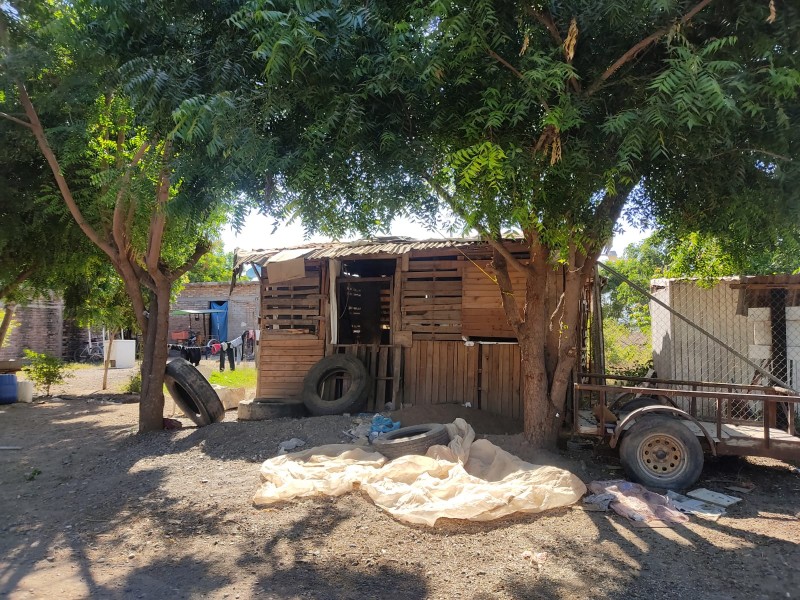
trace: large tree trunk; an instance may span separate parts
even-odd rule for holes
[[[530,255],[528,261],[523,261],[509,253],[502,242],[492,241],[495,248],[493,264],[505,312],[517,335],[522,363],[524,432],[527,440],[535,447],[554,447],[564,421],[570,377],[578,359],[581,291],[591,277],[597,258],[597,253],[583,254],[573,248],[565,265],[550,260],[550,252],[534,235],[528,240]],[[526,275],[526,292],[524,300],[515,299],[508,270],[509,264]]]
[[[0,349],[3,345],[11,324],[15,310],[16,306],[14,303],[9,303],[5,305],[5,309],[2,321],[0,324]]]
[[[144,333],[143,361],[141,367],[142,386],[139,415],[139,432],[158,430],[163,429],[164,396],[163,391],[166,364],[168,355],[169,299],[170,294],[169,283],[165,282],[166,289],[159,289],[157,293],[152,293],[148,320]]]

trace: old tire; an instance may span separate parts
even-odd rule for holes
[[[631,478],[648,487],[678,490],[688,488],[698,480],[703,469],[704,457],[702,446],[697,438],[680,420],[668,416],[652,415],[641,418],[624,434],[620,448],[620,458],[622,466]]]
[[[255,398],[255,399],[241,402],[238,407],[238,413],[237,417],[239,421],[252,420],[269,420],[281,418],[298,418],[305,417],[308,413],[306,407],[302,401],[292,401],[268,398]]]
[[[310,413],[315,416],[334,415],[350,412],[356,412],[363,408],[368,397],[372,383],[371,378],[362,362],[354,356],[341,354],[336,354],[324,358],[315,364],[308,372],[304,380],[304,386],[302,400]],[[347,373],[351,380],[350,387],[341,397],[330,400],[326,400],[321,397],[321,387],[324,381],[337,373]]]
[[[444,425],[440,424],[423,424],[400,428],[374,440],[372,444],[374,449],[391,460],[406,455],[424,455],[431,446],[438,445],[447,445],[450,441],[449,435]]]
[[[189,419],[199,426],[204,426],[223,420],[225,412],[223,405],[213,387],[199,371],[185,359],[177,358],[167,364],[164,383],[176,404]]]

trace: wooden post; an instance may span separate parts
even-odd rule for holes
[[[404,350],[401,346],[394,345],[392,348],[393,355],[392,360],[392,401],[394,404],[396,409],[401,409],[403,405],[403,376],[402,367],[403,363],[402,358]]]

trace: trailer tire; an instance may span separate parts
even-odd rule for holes
[[[431,446],[438,445],[446,445],[451,441],[445,425],[432,423],[405,427],[389,432],[373,441],[373,448],[391,460],[406,455],[424,455]]]
[[[196,368],[183,358],[176,358],[168,363],[166,367],[164,384],[177,405],[187,417],[200,427],[221,421],[224,417],[225,413],[224,407],[216,392],[209,382]]]
[[[363,363],[357,358],[351,355],[335,354],[324,358],[317,362],[308,372],[304,380],[302,399],[309,412],[315,416],[333,415],[356,412],[365,406],[371,388],[372,380]],[[333,400],[324,400],[320,394],[320,387],[325,380],[336,373],[347,373],[351,379],[350,387],[342,396]]]
[[[625,470],[631,478],[648,487],[676,490],[688,488],[698,480],[703,469],[704,457],[702,446],[696,436],[677,418],[659,415],[649,415],[637,420],[623,436],[620,448],[620,461]]]
[[[677,407],[672,400],[665,396],[642,396],[636,397],[624,403],[617,411],[620,413],[628,413],[638,409],[650,406],[670,406]]]

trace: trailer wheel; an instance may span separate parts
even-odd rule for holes
[[[670,417],[657,415],[645,417],[637,421],[623,436],[620,448],[620,460],[628,475],[645,486],[676,490],[684,489],[694,484],[700,476],[704,461],[703,449],[698,439],[680,420]]]
[[[224,418],[225,412],[224,407],[213,387],[199,371],[185,359],[177,358],[168,363],[166,367],[164,384],[177,405],[188,418],[201,427],[220,421]]]
[[[641,397],[632,399],[621,406],[618,412],[623,413],[633,412],[635,410],[649,406],[672,406],[678,408],[672,400],[665,396],[643,396]]]
[[[351,355],[335,354],[324,358],[317,362],[308,372],[304,380],[302,400],[310,413],[315,416],[334,415],[358,411],[365,405],[372,385],[372,380],[363,363],[357,358]],[[344,375],[349,377],[349,386],[339,397],[334,396],[331,400],[323,398],[323,385],[335,375]]]

